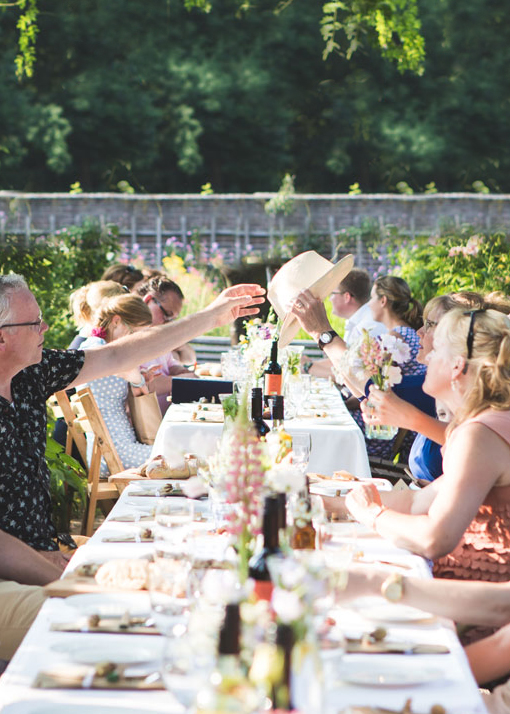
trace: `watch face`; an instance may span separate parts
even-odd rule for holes
[[[320,334],[320,341],[325,344],[329,344],[332,340],[332,336],[329,332],[325,332]]]

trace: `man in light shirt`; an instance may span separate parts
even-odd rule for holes
[[[386,327],[381,323],[374,320],[368,302],[370,298],[371,282],[368,271],[354,267],[331,294],[331,301],[333,308],[333,314],[346,319],[344,337],[338,340],[341,349],[345,350],[357,341],[361,336],[364,329],[368,330],[372,336],[376,336],[386,332]],[[302,367],[303,371],[312,375],[326,378],[332,375],[331,362],[326,358],[318,361],[304,361]]]

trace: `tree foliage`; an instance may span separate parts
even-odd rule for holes
[[[352,185],[360,192],[407,190],[473,190],[510,191],[510,147],[508,143],[510,31],[503,0],[445,0],[432,4],[417,0],[422,32],[409,0],[355,0],[344,4],[293,0],[278,4],[273,0],[211,0],[210,13],[192,5],[198,0],[161,2],[73,0],[62,3],[38,0],[39,18],[38,52],[34,75],[18,82],[12,70],[18,33],[13,8],[0,9],[0,189],[67,190],[78,182],[83,191],[197,192],[207,183],[217,192],[277,190],[286,174],[294,176],[296,192],[347,192]],[[423,75],[401,71],[405,61],[381,62],[381,50],[390,54],[403,43],[410,62],[419,60],[421,34],[428,45]],[[325,62],[321,26],[333,44]]]

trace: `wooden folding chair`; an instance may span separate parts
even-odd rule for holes
[[[66,391],[62,391],[56,392],[50,400],[50,404],[56,418],[63,418],[67,426],[67,432],[65,450],[65,454],[72,455],[73,442],[76,447],[84,464],[87,464],[87,444],[85,435],[82,429],[75,424],[77,417]]]
[[[92,535],[96,507],[99,501],[116,500],[119,495],[119,491],[114,483],[100,479],[101,458],[103,457],[111,474],[122,472],[124,468],[98,406],[90,388],[84,387],[78,391],[76,395],[71,398],[72,409],[75,414],[74,428],[80,430],[83,436],[88,433],[93,435],[93,447],[88,469],[87,502],[82,525],[82,534],[88,536]]]

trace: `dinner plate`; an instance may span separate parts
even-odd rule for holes
[[[383,666],[376,664],[369,667],[346,670],[340,674],[342,680],[350,684],[365,686],[382,687],[400,687],[417,686],[433,682],[444,679],[444,670],[437,668],[425,668],[417,666],[412,669],[405,669],[400,666],[396,667]]]
[[[343,494],[364,483],[373,483],[379,491],[391,491],[392,489],[391,483],[385,479],[379,478],[373,478],[359,479],[354,481],[339,479],[332,479],[323,479],[311,482],[310,487],[314,492],[332,496],[336,495],[336,492],[339,491]]]
[[[88,704],[76,704],[74,700],[72,703],[45,702],[29,700],[10,704],[2,708],[2,714],[103,714],[126,714],[130,711],[136,712],[140,711],[139,707],[133,708],[110,706],[95,702]]]
[[[136,647],[127,647],[125,642],[108,641],[102,640],[101,644],[83,644],[83,638],[79,638],[53,644],[51,648],[54,652],[66,655],[72,662],[82,664],[93,664],[106,661],[121,664],[143,663],[161,658],[162,644],[157,637],[152,639],[151,647],[141,646],[137,643]]]
[[[71,606],[83,614],[97,614],[103,617],[112,617],[121,616],[127,611],[134,616],[142,616],[150,614],[150,602],[148,593],[119,593],[90,593],[70,596],[66,600],[66,604]]]
[[[434,615],[410,606],[390,603],[381,601],[379,598],[360,598],[351,603],[350,607],[358,612],[367,619],[378,622],[395,623],[404,623],[419,622],[434,619]]]

